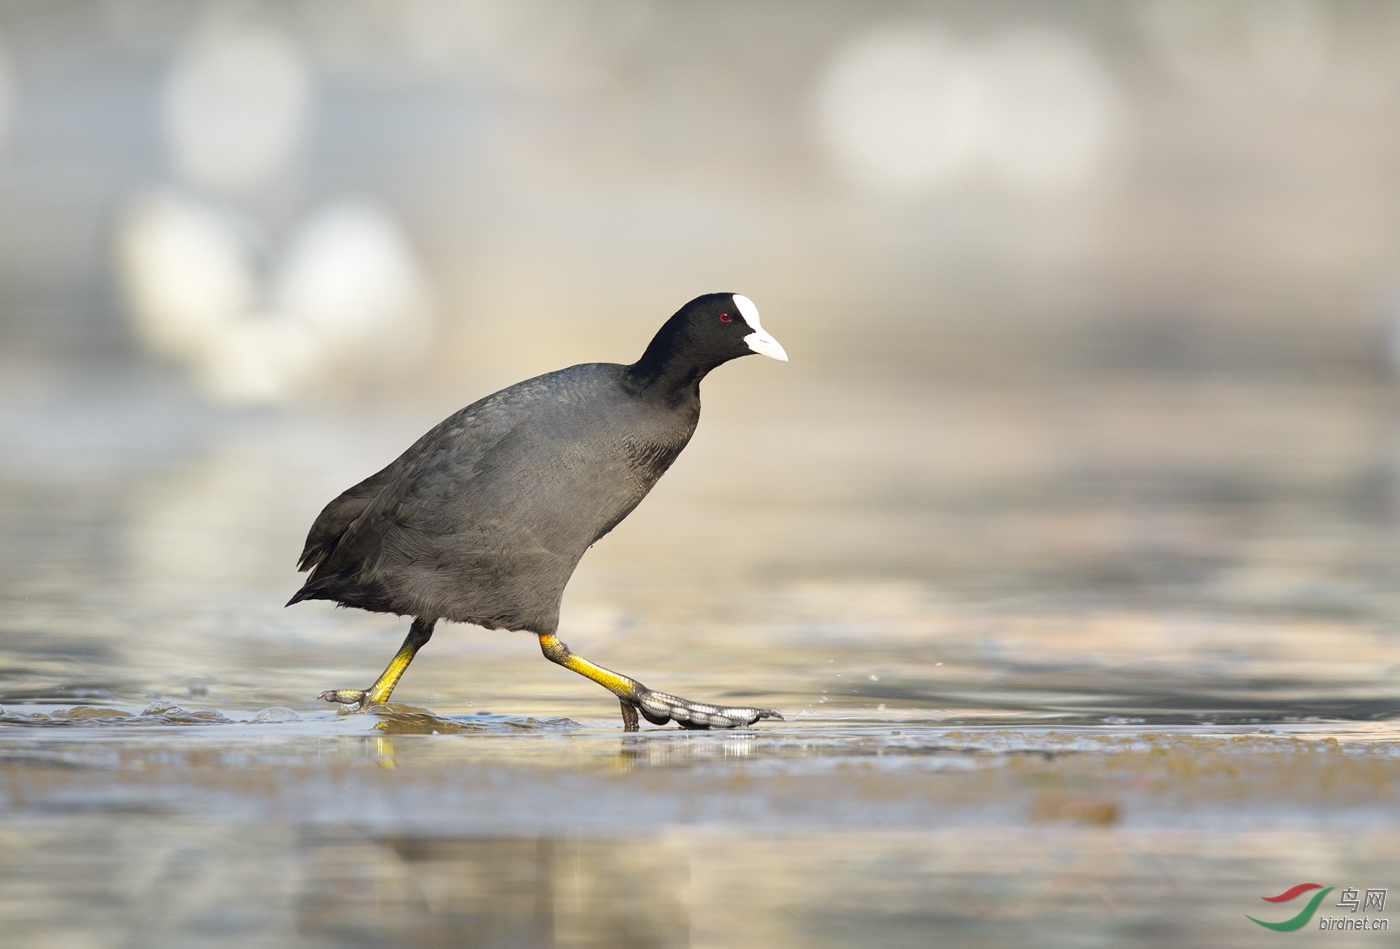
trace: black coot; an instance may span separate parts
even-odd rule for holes
[[[556,636],[562,592],[585,551],[631,512],[678,456],[695,430],[700,412],[699,383],[709,371],[732,359],[757,352],[786,362],[785,350],[761,327],[756,306],[742,294],[714,293],[693,299],[665,323],[637,362],[628,366],[606,363],[583,364],[524,381],[475,402],[435,426],[389,466],[338,496],[322,511],[310,530],[298,568],[313,572],[288,604],[310,599],[414,617],[406,642],[370,689],[323,692],[322,699],[356,707],[385,703],[416,652],[429,640],[438,619],[536,633],[546,657],[601,684],[619,697],[626,730],[637,729],[638,713],[657,725],[673,719],[686,728],[733,727],[779,716],[775,710],[708,705],[657,692],[573,654]]]

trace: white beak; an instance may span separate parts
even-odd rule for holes
[[[752,351],[785,362],[789,359],[785,351],[775,338],[763,330],[759,330],[743,338],[746,343]]]
[[[782,361],[788,361],[788,356],[780,343],[762,328],[757,309],[750,299],[740,293],[733,296],[736,307],[745,321],[753,332],[743,338],[752,351]]]

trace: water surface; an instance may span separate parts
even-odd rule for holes
[[[1400,885],[1400,612],[1394,397],[1385,387],[1163,380],[1010,388],[774,381],[738,373],[706,385],[706,414],[694,443],[639,510],[587,555],[566,596],[561,636],[582,655],[689,698],[780,707],[787,719],[728,734],[652,729],[626,736],[610,695],[542,659],[532,636],[444,624],[404,679],[391,710],[342,717],[313,698],[323,688],[367,685],[399,644],[407,621],[309,603],[284,611],[303,534],[324,501],[388,461],[452,404],[232,416],[197,407],[157,384],[29,386],[0,413],[0,917],[20,945],[813,946],[1256,944],[1271,935],[1243,918],[1292,915],[1259,899],[1305,880],[1363,889]],[[1290,938],[1383,941],[1385,935],[1308,931]]]

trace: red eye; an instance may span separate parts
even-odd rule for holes
[[[727,313],[721,313],[719,317],[720,321],[727,323],[731,321],[731,316]]]

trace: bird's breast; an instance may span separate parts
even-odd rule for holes
[[[685,445],[685,440],[651,440],[627,439],[624,443],[624,450],[628,466],[636,479],[649,486],[655,483],[673,463]]]

